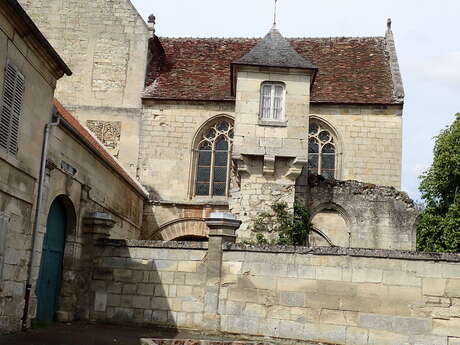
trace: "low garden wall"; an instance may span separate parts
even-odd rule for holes
[[[218,250],[220,257],[216,256],[211,247],[214,243],[187,243],[103,240],[99,242],[99,255],[95,260],[91,289],[94,296],[91,317],[95,321],[125,322],[246,335],[360,345],[386,344],[460,345],[460,254],[419,254],[412,252],[333,248],[257,247],[224,243]],[[218,267],[218,279],[213,271]]]

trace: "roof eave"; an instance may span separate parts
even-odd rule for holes
[[[149,193],[139,184],[134,180],[126,170],[120,164],[119,166],[129,177],[129,179],[122,175],[120,172],[113,168],[112,163],[105,157],[94,147],[92,143],[87,140],[64,116],[61,112],[66,109],[56,100],[53,101],[54,105],[56,106],[58,115],[60,119],[59,125],[67,129],[74,137],[94,154],[107,166],[115,173],[119,176],[128,184],[139,194],[147,200],[149,199]],[[111,154],[106,151],[106,153]]]

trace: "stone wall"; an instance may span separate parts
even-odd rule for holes
[[[458,303],[460,270],[459,256],[452,256],[453,261],[438,261],[439,256],[432,258],[428,255],[366,250],[335,250],[291,251],[285,249],[261,251],[235,246],[224,252],[221,303],[222,330],[233,333],[245,333],[302,340],[306,339],[333,343],[358,345],[365,344],[453,344],[460,340]]]
[[[104,246],[99,256],[95,258],[91,293],[94,297],[92,305],[91,319],[99,321],[122,322],[190,328],[198,329],[202,327],[203,317],[203,311],[205,307],[204,290],[204,284],[206,280],[206,263],[207,243],[184,243],[179,246],[173,244],[136,241],[105,241],[108,245]]]
[[[416,250],[416,224],[419,214],[413,202],[406,193],[399,191],[392,187],[380,186],[354,181],[345,181],[327,180],[319,176],[308,176],[304,173],[297,181],[296,190],[298,200],[303,200],[305,205],[310,212],[315,226],[330,240],[325,242],[320,240],[317,245],[328,245],[329,241],[334,245],[343,247],[409,250]],[[313,237],[318,235],[312,233]]]
[[[455,345],[460,341],[460,256],[456,254],[425,254],[397,251],[329,248],[275,247],[254,247],[224,243],[223,249],[211,248],[212,244],[188,243],[133,241],[108,241],[100,242],[93,273],[91,317],[94,321],[127,322],[246,335],[287,339],[307,340],[350,345],[386,345],[390,344],[431,345]],[[210,270],[220,260],[209,254],[215,250],[221,253],[222,265],[217,275]],[[217,278],[217,282],[212,287],[207,283]]]
[[[29,310],[29,317],[34,318],[38,301],[35,295],[35,285],[39,275],[43,242],[46,231],[48,213],[53,202],[58,198],[66,205],[66,215],[68,226],[66,233],[62,281],[57,314],[57,319],[61,321],[70,321],[88,316],[87,302],[88,298],[86,285],[89,279],[90,267],[87,260],[93,255],[92,239],[106,237],[125,239],[139,239],[141,232],[143,213],[143,203],[145,196],[134,188],[79,140],[74,135],[67,127],[62,126],[54,128],[49,140],[48,167],[44,186],[43,209],[39,219],[39,224],[36,253],[32,265],[32,289],[31,306]],[[106,224],[101,223],[101,219],[95,219],[93,215],[98,212],[107,215],[112,219]]]
[[[117,0],[113,1],[99,0],[88,2],[77,2],[69,0],[21,0],[20,2],[57,51],[69,65],[73,72],[72,76],[60,82],[56,90],[56,97],[85,125],[90,121],[115,121],[121,123],[118,149],[110,152],[118,153],[119,160],[134,176],[137,170],[139,147],[139,137],[141,114],[141,94],[144,87],[146,64],[148,52],[148,40],[151,35],[146,24],[129,0]],[[106,143],[108,150],[112,150],[113,143]]]
[[[224,197],[215,199],[207,197],[197,197],[193,196],[194,177],[196,166],[194,160],[196,151],[194,145],[197,137],[210,120],[221,117],[232,118],[234,113],[234,102],[163,102],[145,101],[142,120],[139,168],[139,175],[143,185],[149,190],[151,201],[145,208],[144,239],[171,239],[158,233],[159,229],[169,222],[186,218],[202,218],[214,210],[223,210],[228,209],[228,200]],[[188,235],[194,235],[192,230]]]
[[[52,102],[56,79],[39,49],[39,45],[34,41],[33,36],[25,37],[20,33],[26,29],[9,13],[5,16],[8,4],[2,2],[0,14],[0,97],[2,97],[4,81],[4,75],[7,61],[14,65],[24,77],[25,87],[22,110],[20,120],[20,132],[18,138],[18,153],[13,156],[0,149],[0,214],[3,221],[1,228],[3,241],[0,245],[4,254],[0,269],[0,330],[15,331],[20,329],[24,306],[24,298],[28,259],[30,255],[32,222],[32,218],[36,193],[36,184],[39,169],[44,126],[51,119]]]
[[[146,101],[144,105],[141,137],[140,170],[139,174],[143,184],[150,192],[153,200],[163,200],[177,202],[197,199],[192,195],[191,178],[193,174],[194,164],[192,160],[194,149],[193,145],[195,138],[208,121],[219,116],[232,118],[234,114],[234,102],[160,102]]]
[[[333,128],[338,135],[340,154],[338,158],[338,165],[340,169],[336,179],[347,180],[354,180],[381,185],[392,186],[399,189],[401,185],[402,133],[402,106],[367,106],[345,105],[312,105],[309,112],[317,118],[323,120]]]
[[[209,204],[214,207],[216,200],[193,197],[194,176],[196,167],[193,146],[196,136],[207,122],[217,116],[235,116],[235,102],[185,102],[144,100],[143,119],[141,128],[139,169],[138,174],[144,186],[150,190],[153,201],[165,201],[176,206],[170,207],[162,203],[146,206],[147,219],[144,227],[145,239],[150,239],[152,234],[168,222],[182,218],[184,213],[182,204],[194,204],[185,207],[197,207]],[[314,117],[326,121],[335,131],[339,140],[338,170],[337,179],[349,179],[382,185],[400,187],[401,125],[401,106],[362,106],[342,105],[334,106],[312,104],[310,110]],[[255,159],[250,162],[241,158],[240,176],[233,179],[230,191],[230,197],[217,200],[222,210],[229,201],[233,212],[244,219],[245,223],[239,232],[240,238],[247,238],[251,236],[247,230],[262,205],[271,193],[277,194],[269,200],[277,200],[276,196],[291,185],[279,172],[277,176],[268,174],[278,165],[278,170],[287,173],[296,163],[292,161],[280,158],[267,160]],[[239,125],[246,137],[255,131],[244,121]],[[275,133],[276,128],[263,128],[263,133]],[[242,213],[241,204],[253,205]],[[249,186],[248,193],[241,193],[241,187]],[[254,112],[258,111],[258,97],[256,104],[252,106]],[[291,193],[287,200],[290,204],[293,197]],[[358,195],[352,202],[360,203]],[[286,127],[278,130],[286,132]],[[371,224],[374,228],[380,225]],[[411,246],[400,246],[405,249]],[[254,147],[248,143],[248,148]],[[379,203],[376,197],[375,204]]]
[[[97,106],[106,106],[128,108],[140,108],[140,95],[143,89],[145,76],[149,30],[146,24],[129,0],[116,0],[112,1],[96,0],[86,3],[69,0],[20,0],[21,4],[60,55],[67,61],[74,74],[59,84],[57,90],[57,96],[64,105]]]
[[[270,211],[270,206],[277,202],[284,202],[292,206],[295,200],[295,187],[294,182],[286,178],[286,174],[290,168],[289,159],[282,159],[278,158],[274,165],[274,174],[268,176],[263,174],[264,166],[264,161],[261,156],[259,159],[253,158],[247,161],[246,170],[244,173],[240,168],[240,177],[239,186],[231,190],[232,197],[229,202],[229,208],[243,223],[238,230],[238,240],[255,240],[256,233],[252,231],[254,226],[254,222],[260,213]]]

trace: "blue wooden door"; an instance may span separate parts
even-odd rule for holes
[[[62,269],[65,239],[66,219],[66,215],[65,210],[62,204],[59,200],[55,200],[52,205],[49,212],[47,221],[46,232],[44,239],[40,270],[36,293],[38,298],[37,315],[37,321],[49,322],[54,320],[54,316],[57,309],[57,304],[60,291],[62,276]]]

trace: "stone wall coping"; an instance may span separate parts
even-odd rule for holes
[[[235,251],[288,254],[300,254],[340,256],[361,257],[410,260],[419,261],[435,261],[456,262],[460,262],[460,253],[427,253],[411,251],[374,249],[356,248],[330,247],[316,247],[276,246],[266,246],[226,243],[224,246],[224,251]]]
[[[223,245],[223,251],[250,252],[284,254],[299,254],[325,256],[340,256],[397,259],[420,261],[460,262],[460,253],[426,253],[409,251],[374,249],[331,247],[319,247],[313,248],[309,247],[283,246],[265,246],[228,243]],[[199,250],[208,250],[208,242],[193,242],[183,241],[179,242],[169,241],[124,240],[103,238],[96,241],[99,246],[112,247],[152,248],[178,249]]]
[[[111,239],[98,239],[96,243],[100,246],[109,247],[119,247],[142,248],[155,248],[178,249],[201,250],[208,250],[208,242],[200,242],[182,241],[178,242],[172,241],[163,241],[141,240],[133,240]]]
[[[202,200],[182,201],[160,200],[149,200],[148,202],[153,205],[168,206],[228,206],[228,200],[213,200],[207,199],[209,200]]]

